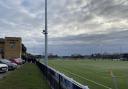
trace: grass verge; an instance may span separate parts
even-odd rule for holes
[[[36,65],[32,64],[26,64],[22,66],[18,69],[13,72],[12,72],[7,76],[1,80],[0,81],[0,89],[50,89],[50,88],[47,82],[41,72]]]

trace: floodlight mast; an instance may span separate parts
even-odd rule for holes
[[[48,63],[48,37],[47,24],[47,0],[45,0],[45,30],[43,32],[45,36],[45,64],[47,67]]]

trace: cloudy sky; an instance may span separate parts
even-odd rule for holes
[[[126,0],[48,0],[48,14],[49,46],[49,53],[52,53],[62,55],[78,54],[79,53],[84,54],[88,54],[98,52],[128,52],[128,1]],[[23,41],[23,42],[27,47],[29,52],[39,54],[43,54],[44,52],[44,35],[41,33],[44,28],[44,0],[0,0],[0,37],[11,36],[15,36],[22,37]]]

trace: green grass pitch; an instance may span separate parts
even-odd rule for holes
[[[118,84],[118,89],[128,89],[128,62],[121,61],[117,61],[101,60],[96,61],[90,60],[50,60],[49,63],[50,66],[61,72],[77,81],[85,85],[88,85],[90,89],[115,89],[114,83],[111,75],[113,71],[113,73],[116,78],[115,78],[117,86]]]

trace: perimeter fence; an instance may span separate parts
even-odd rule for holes
[[[89,89],[88,86],[85,86],[79,83],[72,79],[61,73],[51,67],[45,65],[45,64],[38,62],[36,63],[37,65],[40,69],[49,82],[50,85],[52,89]]]

